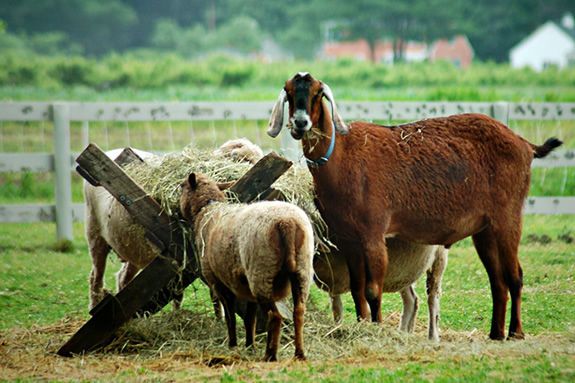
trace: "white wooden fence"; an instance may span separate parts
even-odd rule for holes
[[[96,103],[61,102],[1,102],[0,107],[0,121],[46,121],[54,123],[54,153],[0,153],[0,172],[22,171],[55,173],[55,205],[48,204],[0,205],[0,222],[57,221],[57,238],[62,239],[72,239],[72,220],[83,220],[83,204],[72,204],[71,191],[71,170],[75,163],[70,147],[70,121],[90,122],[95,121],[171,121],[268,120],[273,102],[134,102]],[[506,123],[510,120],[575,120],[575,103],[433,102],[343,102],[337,105],[345,120],[411,120],[469,112],[488,114]],[[575,214],[575,197],[529,197],[525,205],[525,214]],[[564,149],[553,153],[545,160],[535,160],[532,167],[575,167],[575,149]],[[282,140],[282,151],[294,154],[294,140]]]

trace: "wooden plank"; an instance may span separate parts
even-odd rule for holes
[[[509,104],[509,119],[516,120],[575,120],[575,103],[547,103],[541,102],[535,103],[518,102]]]
[[[292,166],[292,162],[286,160],[282,157],[273,152],[271,152],[259,161],[241,178],[232,186],[229,190],[237,195],[239,201],[246,202],[250,202],[266,191],[287,169]]]
[[[60,356],[68,356],[96,349],[104,345],[112,339],[117,328],[135,315],[147,312],[154,313],[170,301],[176,291],[180,291],[192,282],[198,276],[198,266],[192,249],[175,223],[161,210],[160,206],[124,173],[120,167],[109,158],[96,145],[89,145],[79,157],[77,161],[87,174],[103,186],[127,208],[137,222],[143,225],[163,247],[164,251],[145,268],[123,289],[115,296],[109,297],[93,311],[93,316],[57,351]],[[240,179],[244,185],[256,185],[247,195],[259,195],[269,188],[272,182],[271,178],[259,173],[275,173],[276,166],[285,167],[285,161],[280,161],[278,155],[272,154],[261,160],[267,166],[254,165],[260,172],[249,172]],[[188,261],[181,273],[180,268],[185,253]],[[254,182],[246,181],[244,177],[253,177]],[[239,188],[238,193],[244,195]]]
[[[0,223],[19,223],[42,222],[55,222],[55,206],[52,204],[10,204],[6,205],[0,205]],[[74,221],[84,221],[84,204],[80,203],[72,204],[72,216]]]
[[[47,102],[0,102],[0,121],[46,121],[51,119],[51,103]]]
[[[543,214],[547,215],[568,214],[575,214],[575,197],[528,197],[525,203],[524,210],[524,214]]]

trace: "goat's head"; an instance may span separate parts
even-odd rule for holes
[[[329,86],[314,78],[308,72],[299,72],[292,78],[286,82],[272,111],[267,132],[270,136],[275,137],[279,134],[283,126],[284,112],[284,104],[287,102],[289,106],[289,122],[290,132],[293,138],[300,139],[314,126],[319,126],[321,116],[323,108],[323,96],[330,102],[331,118],[335,127],[337,132],[341,134],[347,134],[348,130],[347,126],[337,112],[333,94]]]
[[[206,206],[212,203],[225,201],[225,194],[221,191],[230,186],[230,183],[222,184],[218,184],[203,174],[193,172],[181,183],[182,191],[180,199],[180,210],[183,217],[191,223],[200,211]]]

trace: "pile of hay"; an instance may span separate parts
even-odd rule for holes
[[[241,178],[253,165],[246,162],[238,162],[226,157],[214,156],[212,152],[191,145],[186,147],[180,152],[175,152],[150,160],[145,163],[135,161],[126,165],[124,169],[128,175],[156,200],[161,204],[163,209],[171,216],[175,216],[179,211],[179,199],[181,195],[181,184],[191,172],[203,173],[217,182],[229,182]],[[307,169],[294,165],[274,183],[273,187],[281,191],[288,202],[295,204],[304,210],[310,218],[314,226],[317,245],[320,249],[326,251],[331,244],[328,239],[327,227],[315,206],[313,186],[311,175]],[[229,202],[234,202],[231,196]]]

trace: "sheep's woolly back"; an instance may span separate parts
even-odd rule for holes
[[[234,204],[216,204],[206,207],[200,219],[195,222],[196,243],[201,260],[203,273],[208,281],[216,279],[223,282],[240,298],[253,300],[262,297],[276,301],[285,297],[289,292],[287,280],[287,272],[296,272],[302,282],[307,297],[313,274],[312,261],[314,251],[313,246],[313,229],[307,215],[298,207],[288,203],[276,201],[266,201],[248,205]],[[250,290],[246,289],[244,275]]]
[[[213,151],[214,156],[219,157],[228,157],[236,161],[245,161],[254,164],[260,160],[263,156],[263,152],[261,148],[245,138],[228,140],[217,149]]]

